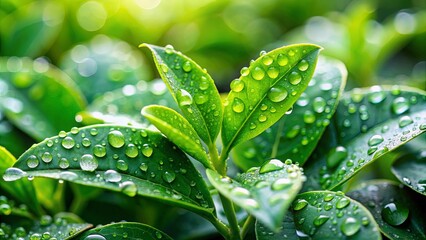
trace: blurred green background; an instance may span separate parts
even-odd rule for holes
[[[296,42],[307,42],[316,43],[324,47],[323,53],[340,59],[346,64],[350,74],[349,88],[360,86],[369,86],[377,83],[410,85],[425,89],[426,67],[426,0],[370,0],[366,1],[354,0],[261,0],[106,0],[102,1],[62,0],[2,0],[0,4],[0,56],[27,56],[33,59],[42,57],[41,61],[48,61],[62,69],[81,86],[90,81],[99,81],[99,89],[85,95],[90,102],[96,95],[96,91],[103,92],[102,81],[109,80],[115,82],[115,88],[141,79],[150,80],[157,76],[145,51],[136,48],[142,42],[160,45],[171,44],[209,70],[221,91],[227,91],[229,83],[232,79],[239,76],[239,70],[261,51]]]

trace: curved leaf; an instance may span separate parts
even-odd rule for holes
[[[420,90],[405,88],[383,87],[375,86],[368,89],[355,89],[344,95],[331,124],[321,141],[320,147],[311,157],[312,161],[305,166],[305,172],[308,177],[308,183],[313,182],[319,183],[323,189],[333,189],[348,180],[365,166],[388,152],[393,150],[426,131],[426,93]]]
[[[261,165],[265,159],[272,158],[284,159],[289,158],[302,165],[307,160],[320,138],[326,126],[328,126],[336,108],[341,94],[345,85],[347,73],[343,64],[336,60],[325,58],[319,58],[315,72],[308,86],[294,105],[290,113],[282,117],[279,121],[257,137],[249,141],[243,143],[235,147],[233,151],[233,159],[237,165],[245,169],[252,167]]]
[[[142,44],[141,47],[146,47],[152,52],[155,64],[161,76],[176,100],[183,114],[192,125],[204,142],[208,145],[213,145],[220,130],[222,119],[222,106],[219,94],[214,84],[213,80],[208,73],[192,60],[181,53],[176,51],[169,45],[164,48],[147,44]]]
[[[54,135],[63,129],[68,129],[75,125],[75,115],[85,107],[85,101],[77,88],[73,83],[66,75],[46,62],[42,61],[32,61],[26,58],[9,57],[11,58],[0,58],[0,108],[3,108],[6,117],[16,126],[37,140],[41,140],[46,137]]]
[[[300,239],[297,233],[296,227],[294,221],[293,215],[291,211],[288,211],[285,216],[282,222],[278,232],[273,232],[268,229],[258,221],[256,221],[255,229],[256,233],[256,239],[259,240],[279,240],[283,239],[292,240],[298,240]]]
[[[65,180],[76,183],[91,186],[122,192],[130,196],[139,195],[156,199],[173,205],[180,206],[201,214],[207,215],[212,213],[214,206],[209,192],[201,176],[183,152],[182,152],[160,134],[146,129],[109,125],[98,125],[81,128],[73,128],[70,133],[61,132],[57,137],[49,138],[31,148],[20,157],[13,167],[8,169],[3,177],[6,180],[12,180],[27,176],[38,176]]]
[[[361,204],[345,196],[342,192],[319,191],[308,192],[298,195],[293,204],[292,208],[297,230],[299,231],[298,235],[309,237],[313,239],[381,239],[380,231],[371,213]]]
[[[245,209],[259,221],[270,229],[276,231],[279,227],[289,206],[301,188],[304,178],[302,171],[297,165],[291,164],[291,159],[283,163],[275,158],[266,163],[261,168],[254,168],[238,176],[238,182],[229,178],[220,176],[217,172],[207,169],[207,177],[215,188],[222,194],[233,201],[237,205]]]
[[[426,151],[424,150],[416,153],[408,154],[399,158],[394,162],[392,166],[392,170],[393,174],[397,177],[400,182],[421,194],[426,195]]]
[[[426,210],[424,203],[425,197],[395,183],[388,181],[370,181],[362,185],[358,188],[348,193],[348,196],[364,204],[372,214],[377,222],[383,234],[390,239],[426,239],[426,221],[424,217]]]
[[[258,135],[268,128],[281,118],[291,107],[296,101],[308,85],[314,71],[318,55],[320,48],[315,45],[302,44],[282,47],[265,54],[250,64],[250,68],[243,68],[241,71],[242,76],[231,83],[231,90],[225,102],[224,117],[222,128],[222,139],[225,153],[240,142],[248,140]]]
[[[149,240],[173,240],[168,235],[161,231],[148,225],[142,224],[140,223],[125,222],[121,223],[114,223],[98,227],[90,230],[78,237],[82,240],[85,239],[123,239],[136,240],[140,239]]]
[[[182,150],[199,161],[207,168],[213,168],[211,163],[202,145],[199,137],[194,129],[191,125],[185,118],[175,111],[169,108],[161,106],[156,105],[153,105],[142,108],[142,115],[145,117],[171,141],[175,144]]]
[[[87,107],[85,112],[79,114],[83,123],[89,125],[94,121],[101,123],[114,123],[127,125],[129,122],[132,125],[148,125],[150,122],[141,115],[141,109],[146,106],[153,104],[163,105],[171,108],[177,110],[178,108],[169,92],[168,94],[167,88],[163,81],[158,79],[151,82],[140,81],[135,85],[127,85],[120,89],[108,92],[97,98]]]

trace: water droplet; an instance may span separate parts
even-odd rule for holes
[[[361,226],[360,222],[356,219],[352,217],[347,217],[349,218],[346,218],[340,227],[341,231],[347,236],[351,236],[355,234],[360,230]]]
[[[409,213],[409,209],[406,207],[400,204],[396,203],[389,203],[384,206],[381,212],[381,215],[384,220],[389,224],[393,226],[398,226],[402,224],[408,219]]]
[[[265,55],[264,57],[263,55],[262,62],[263,64],[267,66],[271,65],[273,62],[273,61],[272,57],[271,57],[267,55]]]
[[[264,70],[263,69],[259,67],[255,67],[252,73],[252,77],[256,80],[262,80],[264,78],[265,74]]]
[[[128,163],[127,165],[126,161],[122,160],[118,160],[116,163],[116,168],[122,171],[127,171],[128,169]]]
[[[300,83],[302,79],[301,75],[297,72],[292,72],[289,77],[289,81],[291,84],[296,85]]]
[[[245,85],[243,81],[239,79],[236,79],[232,81],[230,85],[231,90],[235,92],[240,92],[244,89]]]
[[[62,138],[67,136],[65,135],[67,135],[65,131],[60,131],[58,135],[60,137]]]
[[[67,169],[69,166],[69,161],[65,158],[61,158],[59,161],[59,167],[62,169]]]
[[[273,102],[280,102],[284,100],[288,95],[288,94],[287,90],[283,87],[274,87],[272,88],[271,88],[267,95],[269,99]]]
[[[136,184],[130,181],[126,181],[120,184],[120,188],[121,188],[123,193],[131,197],[134,197],[137,193],[137,189],[138,191]]]
[[[165,73],[167,73],[169,68],[168,67],[166,64],[162,63],[160,65],[161,70]]]
[[[312,111],[308,110],[306,111],[305,111],[303,116],[304,120],[305,123],[309,124],[314,123],[316,119],[315,115]]]
[[[179,89],[176,94],[176,97],[179,104],[182,107],[188,106],[192,104],[193,102],[192,95],[191,97],[190,93],[183,89]]]
[[[73,138],[69,136],[68,136],[64,138],[61,143],[63,147],[67,149],[71,149],[75,146],[75,142]]]
[[[80,160],[80,166],[83,171],[87,171],[92,172],[96,170],[98,166],[98,162],[96,158],[89,154],[86,154],[82,156]]]
[[[241,200],[242,204],[246,206],[245,207],[256,209],[260,208],[259,207],[259,203],[255,200],[250,198],[246,199]]]
[[[168,183],[170,183],[174,181],[176,177],[175,173],[166,171],[162,176],[163,180],[167,182]]]
[[[243,67],[240,72],[242,76],[248,76],[250,72],[249,68],[245,67]]]
[[[157,231],[155,234],[157,239],[161,239],[162,238],[162,234],[161,233]]]
[[[6,169],[5,174],[4,172],[3,179],[6,181],[14,181],[22,178],[22,177],[26,176],[26,172],[25,172],[18,168],[11,167],[11,168]]]
[[[239,98],[235,97],[237,98],[234,98],[232,106],[233,111],[237,113],[240,113],[244,111],[245,105],[243,101]]]
[[[110,170],[105,171],[104,175],[104,179],[108,182],[117,182],[121,181],[122,177],[121,178],[121,174],[114,170],[110,169]]]
[[[46,144],[48,147],[52,147],[53,146],[53,142],[50,138],[49,141],[48,139]]]
[[[324,201],[327,202],[332,201],[330,200],[334,199],[334,194],[328,193],[330,194],[328,194],[324,197]]]
[[[192,66],[190,62],[188,61],[186,61],[183,65],[183,67],[182,67],[185,72],[190,72],[192,70]]]
[[[283,66],[287,65],[288,63],[288,58],[287,56],[283,54],[279,54],[277,57],[277,59],[278,65]]]
[[[84,147],[88,147],[92,144],[91,143],[90,139],[86,138],[83,138],[82,140],[82,144]]]
[[[297,211],[301,210],[307,206],[308,204],[308,202],[307,201],[303,199],[299,199],[299,201],[298,199],[295,205],[294,204],[293,210]]]
[[[395,99],[394,99],[392,103],[392,111],[396,114],[401,114],[405,112],[409,109],[410,106],[408,100],[403,97],[399,97]]]
[[[99,234],[92,234],[88,235],[88,236],[83,239],[85,240],[106,240],[106,238]]]
[[[260,175],[261,174],[274,171],[280,170],[284,168],[284,163],[277,159],[271,159],[263,165],[261,167],[259,171]]]
[[[104,157],[106,154],[106,148],[103,146],[98,144],[94,146],[93,150],[93,154],[97,157]]]
[[[150,157],[153,153],[153,148],[149,146],[151,145],[147,144],[144,144],[142,147],[142,154],[146,157]]]
[[[37,157],[35,155],[31,155],[27,158],[26,162],[28,167],[31,168],[35,168],[39,165],[39,161]]]
[[[250,122],[249,128],[252,130],[256,128],[258,126],[252,122],[251,124]]]
[[[92,136],[96,136],[98,134],[98,130],[96,128],[92,128],[91,130],[90,128],[90,133]]]
[[[413,121],[411,117],[409,116],[403,116],[400,118],[398,123],[400,128],[402,128],[409,125],[413,123]]]
[[[374,104],[380,103],[381,102],[386,98],[386,94],[382,89],[380,86],[375,86],[371,88],[372,92],[368,95],[368,101]]]
[[[231,194],[237,197],[249,197],[250,195],[249,189],[248,191],[247,189],[240,187],[236,187],[231,190]]]
[[[380,135],[373,135],[368,141],[368,145],[371,146],[375,146],[383,142],[384,140],[382,136]]]
[[[298,69],[301,71],[306,71],[308,69],[309,65],[309,64],[306,60],[302,60],[298,65]]]
[[[165,52],[168,54],[172,54],[174,51],[174,47],[171,45],[169,44],[165,46]]]
[[[142,171],[146,172],[148,169],[148,165],[145,163],[141,163],[139,167]]]
[[[315,112],[320,113],[324,112],[326,105],[326,101],[321,97],[316,97],[313,102],[313,108]]]
[[[290,139],[294,138],[295,137],[299,134],[301,127],[299,125],[295,125],[286,133],[286,137]]]
[[[347,149],[345,147],[341,146],[337,146],[337,147],[331,150],[327,157],[327,159],[326,163],[328,168],[334,168],[338,166],[342,160],[344,160],[348,155]]]
[[[345,197],[341,198],[337,201],[336,206],[337,209],[342,209],[346,207],[350,204],[350,200],[347,198],[343,198]]]
[[[291,180],[287,178],[280,178],[273,182],[271,186],[272,189],[277,191],[285,189],[290,187],[292,184]]]
[[[108,141],[111,146],[115,148],[120,148],[125,144],[125,140],[124,136],[121,132],[117,130],[114,130],[108,133]]]
[[[318,227],[322,225],[326,222],[327,222],[330,217],[325,215],[320,215],[314,219],[313,224]]]
[[[270,67],[269,69],[268,67],[267,74],[268,76],[273,79],[277,78],[279,74],[279,69],[274,67]]]
[[[265,115],[261,114],[258,118],[259,122],[264,122],[268,119],[267,118]]]
[[[125,151],[126,156],[130,158],[134,158],[138,156],[138,151],[137,147],[133,144],[128,144]]]

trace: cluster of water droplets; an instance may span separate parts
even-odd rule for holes
[[[105,240],[110,239],[111,236],[117,239],[125,239],[130,238],[130,239],[142,237],[142,233],[147,239],[149,235],[151,237],[148,239],[155,239],[160,240],[165,238],[163,238],[164,234],[159,231],[158,231],[151,229],[141,230],[143,229],[138,229],[134,226],[126,226],[123,224],[113,224],[119,226],[114,226],[114,228],[119,230],[114,231],[112,230],[107,230],[101,231],[97,233],[92,233],[81,239],[84,240]],[[112,224],[108,226],[111,228]],[[101,232],[104,232],[108,234],[104,234]]]

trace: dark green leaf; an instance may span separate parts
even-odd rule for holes
[[[308,86],[294,105],[290,113],[284,116],[275,124],[253,140],[245,142],[239,145],[234,149],[233,159],[237,165],[245,169],[252,167],[261,165],[265,159],[272,158],[284,159],[289,158],[303,165],[314,149],[324,130],[329,124],[332,117],[337,106],[338,101],[345,85],[347,72],[344,66],[341,62],[335,60],[323,58],[319,59],[315,72]]]
[[[171,141],[175,144],[182,150],[199,161],[207,168],[213,168],[208,156],[202,145],[199,137],[195,130],[191,125],[185,118],[175,111],[169,108],[161,106],[156,105],[153,105],[142,108],[142,115],[145,117]]]
[[[1,108],[0,111],[0,146],[4,147],[14,155],[12,156],[18,157],[27,149],[34,143],[34,140],[14,126],[10,121],[6,119]],[[2,88],[0,85],[0,89]]]
[[[298,240],[300,239],[297,233],[292,212],[288,211],[285,216],[279,229],[279,232],[276,233],[271,231],[259,222],[257,221],[255,226],[256,232],[256,236],[257,240],[280,240],[284,239],[293,240]]]
[[[408,154],[403,156],[399,158],[393,163],[392,168],[393,173],[399,180],[401,182],[407,186],[421,194],[426,195],[426,151],[424,150],[413,154]]]
[[[389,181],[370,181],[372,182],[367,182],[356,189],[348,193],[348,196],[362,203],[367,207],[374,217],[378,224],[382,233],[391,239],[410,239],[415,240],[426,239],[426,221],[424,215],[426,211],[425,203],[425,197],[410,190],[410,189]]]
[[[75,125],[75,117],[76,113],[83,110],[85,102],[82,96],[72,81],[62,72],[45,62],[39,61],[32,61],[26,58],[9,57],[11,58],[0,58],[0,108],[3,108],[6,117],[15,125],[34,138],[40,141],[45,138],[56,134],[63,129],[68,129]]]
[[[298,166],[293,164],[288,160],[285,164],[276,159],[273,159],[263,165],[262,167],[254,168],[245,173],[238,176],[238,181],[232,180],[228,177],[222,177],[217,173],[207,168],[207,177],[215,188],[222,194],[233,201],[237,205],[245,209],[259,221],[270,229],[276,231],[280,226],[286,212],[294,198],[301,188],[304,178],[303,174]]]
[[[222,119],[222,105],[219,94],[214,84],[213,80],[208,73],[192,60],[181,53],[176,51],[169,45],[164,48],[152,45],[142,44],[142,46],[149,48],[153,55],[156,66],[161,76],[167,85],[173,96],[176,100],[183,114],[192,125],[204,142],[208,145],[213,145],[220,130]]]
[[[265,54],[250,64],[250,67],[241,69],[241,77],[231,82],[231,90],[225,102],[224,117],[222,129],[222,139],[225,153],[240,142],[248,140],[258,135],[275,123],[289,110],[306,88],[313,74],[320,48],[315,45],[300,44],[282,47]]]
[[[109,125],[97,125],[79,129],[74,127],[70,133],[61,132],[57,137],[49,138],[31,148],[20,157],[13,168],[9,168],[3,177],[6,180],[12,180],[26,176],[39,176],[70,181],[76,183],[122,192],[130,196],[140,195],[156,199],[174,205],[183,207],[195,212],[207,215],[213,213],[213,203],[208,190],[200,174],[196,170],[184,153],[160,134],[146,129]]]
[[[305,166],[306,175],[309,176],[308,182],[315,182],[320,183],[323,189],[333,189],[349,179],[364,167],[381,156],[393,150],[426,131],[426,95],[423,91],[409,88],[395,88],[374,86],[368,89],[355,89],[344,95],[331,124],[321,141],[318,149],[311,157],[312,161]]]
[[[313,239],[376,239],[381,239],[380,231],[371,213],[361,204],[345,196],[342,192],[320,191],[307,192],[299,195],[293,203],[292,208],[297,230],[299,231],[298,235],[309,237]]]
[[[168,235],[163,232],[148,225],[142,224],[140,223],[125,222],[121,223],[115,223],[95,228],[90,230],[78,237],[82,240],[97,239],[101,240],[112,239],[122,239],[137,240],[141,239],[146,240],[173,240]]]

